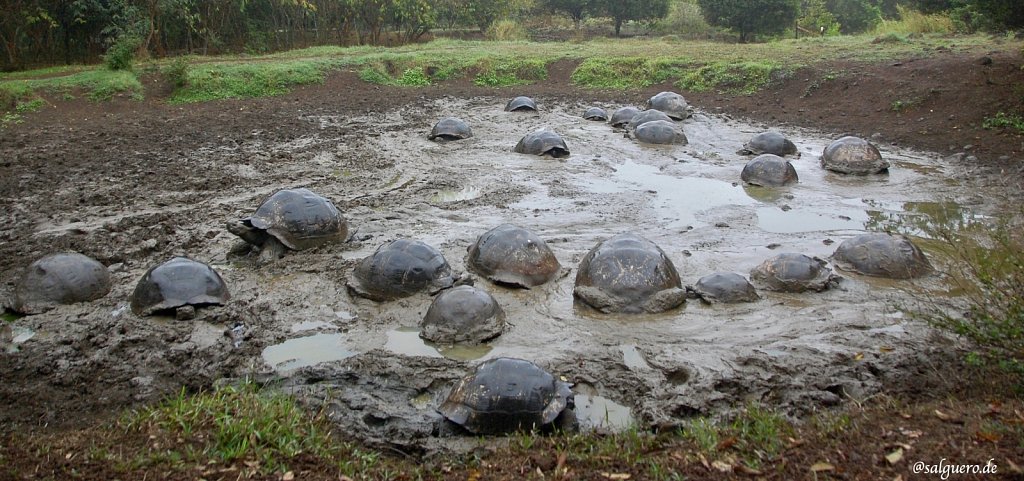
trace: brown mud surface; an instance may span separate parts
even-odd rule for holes
[[[990,52],[991,63],[953,52],[883,64],[831,64],[807,69],[753,96],[682,92],[698,112],[682,124],[691,144],[676,148],[640,147],[609,127],[578,119],[586,105],[638,105],[668,85],[627,92],[583,90],[569,84],[574,62],[554,63],[545,82],[503,90],[475,86],[467,79],[424,88],[391,88],[362,83],[353,72],[334,73],[325,82],[278,97],[180,106],[165,104],[166,86],[150,78],[146,101],[57,101],[0,135],[0,197],[4,206],[0,245],[0,289],[8,298],[26,265],[45,254],[68,250],[86,253],[110,267],[116,288],[103,299],[16,320],[0,358],[0,421],[6,433],[82,427],[179,391],[208,388],[219,380],[248,377],[275,382],[312,403],[329,402],[331,416],[355,439],[415,453],[461,446],[443,430],[433,407],[478,360],[503,355],[529,358],[576,383],[578,397],[647,427],[671,427],[690,415],[723,413],[751,399],[797,415],[890,389],[917,394],[930,388],[929,377],[956,356],[955,343],[902,316],[897,308],[946,291],[938,277],[904,285],[847,275],[836,290],[799,295],[767,293],[750,307],[707,307],[692,299],[678,312],[625,319],[596,313],[572,302],[572,283],[579,260],[598,240],[632,229],[657,242],[679,266],[685,285],[717,269],[744,273],[768,256],[791,250],[827,257],[839,241],[867,230],[892,230],[925,237],[926,227],[959,227],[1013,212],[1020,199],[1024,136],[980,128],[985,117],[1024,110],[1024,73],[1019,52]],[[466,248],[480,233],[503,222],[521,223],[546,239],[569,274],[538,290],[522,291],[497,287],[477,278],[507,308],[513,328],[490,346],[458,353],[417,341],[416,326],[430,301],[426,295],[380,304],[349,296],[344,281],[355,262],[386,241],[409,236],[433,244],[461,271]],[[236,254],[239,240],[225,230],[226,222],[249,215],[263,198],[280,188],[305,186],[333,200],[351,222],[352,241],[296,253],[264,266]],[[226,306],[201,308],[196,321],[134,317],[126,302],[141,273],[177,253],[212,263],[229,284],[233,298]],[[745,158],[733,153],[747,138],[765,128],[779,129],[798,142],[801,184],[780,194],[736,185]],[[885,179],[842,179],[817,169],[817,157],[828,141],[848,133],[873,139],[895,166]],[[530,158],[509,152],[523,133],[549,126],[565,135],[574,153],[563,162]],[[467,118],[477,134],[471,141],[438,145],[424,139],[434,121],[449,114]],[[506,100],[521,93],[538,99],[543,112],[521,116],[500,111]],[[294,351],[315,356],[273,355],[274,349],[298,339]],[[673,197],[678,184],[699,192],[700,200]]]

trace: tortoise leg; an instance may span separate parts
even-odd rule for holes
[[[283,257],[287,251],[287,247],[282,244],[281,242],[272,236],[267,236],[266,241],[262,244],[259,257],[260,262],[265,263],[277,260]]]
[[[196,318],[196,310],[194,306],[190,305],[179,306],[175,311],[175,318],[178,320],[190,320]]]

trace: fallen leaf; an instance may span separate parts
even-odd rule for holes
[[[960,418],[955,415],[943,412],[937,409],[933,411],[936,417],[943,421],[956,424],[961,424],[964,422]]]
[[[698,455],[701,463],[706,469],[710,470],[711,468],[710,464],[705,456],[702,453]]]
[[[735,467],[736,471],[742,474],[753,476],[759,476],[763,474],[763,472],[759,470],[748,467],[741,463]]]
[[[894,348],[887,346],[880,346],[879,349],[879,351],[885,353],[891,352],[895,349]]]
[[[349,476],[342,475],[339,479],[339,481],[354,481],[352,478],[348,477]]]
[[[716,446],[716,450],[724,450],[729,448],[736,444],[738,440],[735,436],[731,436],[719,442]]]
[[[886,459],[890,465],[894,465],[899,462],[903,458],[904,452],[903,448],[901,447],[892,452],[885,456]]]
[[[295,475],[293,471],[288,471],[282,475],[282,481],[292,481],[295,479]]]
[[[859,361],[863,360],[864,356],[865,355],[861,352],[858,352],[854,354],[853,358],[855,361]]]
[[[611,473],[601,472],[601,476],[611,480],[627,480],[631,478],[631,474],[625,473]]]
[[[829,471],[834,471],[836,467],[831,464],[826,462],[817,462],[810,467],[810,471],[815,473]]]
[[[1001,440],[1003,436],[998,433],[992,432],[979,431],[975,433],[975,434],[978,439],[982,441],[986,441],[995,443]]]
[[[1008,458],[1006,461],[1010,471],[1016,474],[1024,474],[1024,469],[1023,469],[1018,465]]]
[[[900,428],[900,432],[905,436],[916,439],[923,435],[923,432],[919,430],[911,430],[903,428]]]
[[[734,468],[731,464],[718,460],[711,462],[712,467],[719,471],[723,473],[728,473],[733,472]]]
[[[910,419],[912,418],[911,414],[902,412],[901,413],[900,411],[899,416],[905,419]]]
[[[558,455],[556,465],[554,469],[554,472],[556,476],[560,473],[565,473],[569,470],[565,466],[567,459],[567,455],[564,451]]]

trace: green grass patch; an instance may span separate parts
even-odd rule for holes
[[[13,322],[19,319],[24,316],[11,312],[5,312],[0,313],[0,321],[5,322]]]
[[[754,404],[749,404],[729,422],[714,422],[705,418],[698,418],[691,421],[679,431],[679,436],[693,442],[702,453],[712,458],[724,456],[727,450],[730,455],[736,454],[747,466],[755,468],[779,455],[785,447],[787,440],[795,435],[796,429],[778,413]]]
[[[1004,129],[1016,131],[1018,133],[1024,133],[1024,118],[1019,114],[1008,114],[1004,112],[999,112],[994,116],[985,118],[982,125],[984,129]]]
[[[642,88],[674,78],[678,78],[684,71],[684,66],[689,63],[683,59],[655,59],[635,57],[629,58],[589,58],[583,61],[572,74],[571,79],[574,84],[585,87],[619,89]]]
[[[87,97],[93,100],[108,100],[119,94],[127,94],[136,99],[141,99],[143,88],[136,75],[129,71],[113,71],[100,68],[78,72],[64,76],[20,79],[0,81],[0,89],[17,98],[38,95],[43,92],[60,93],[69,93],[76,90],[82,90],[87,92]]]
[[[497,59],[486,59],[477,64],[478,73],[474,79],[474,83],[481,86],[498,87],[522,85],[548,78],[547,66],[548,60],[541,58],[499,58]]]
[[[295,60],[278,62],[261,62],[238,64],[205,64],[193,65],[188,69],[184,86],[173,93],[170,99],[171,103],[189,103],[234,98],[248,98],[280,95],[289,92],[293,86],[319,83],[323,82],[326,71],[334,66],[330,61]]]
[[[901,5],[897,5],[899,19],[893,19],[882,20],[875,28],[874,35],[881,37],[894,34],[899,35],[939,34],[946,35],[954,32],[954,22],[948,13],[925,14]]]
[[[783,68],[779,63],[767,61],[746,61],[742,62],[720,62],[712,63],[684,73],[676,84],[679,89],[701,92],[712,90],[723,91],[736,94],[751,94],[775,82],[783,79],[790,74],[792,70]]]

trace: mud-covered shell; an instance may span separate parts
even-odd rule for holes
[[[584,257],[579,266],[575,282],[574,295],[590,306],[603,312],[660,312],[677,307],[685,301],[685,292],[676,268],[661,248],[649,240],[631,233],[623,233],[599,243]]]
[[[519,112],[523,112],[538,111],[537,106],[535,102],[532,98],[524,96],[518,96],[509,101],[506,105],[504,110],[508,112],[518,111]]]
[[[796,171],[792,164],[786,160],[774,154],[762,154],[749,161],[744,167],[741,173],[741,180],[749,184],[753,185],[769,187],[775,187],[787,185],[798,181],[798,176]]]
[[[646,104],[646,108],[661,111],[668,115],[673,120],[683,120],[691,116],[688,103],[685,100],[683,96],[677,93],[665,91],[657,94],[651,97]]]
[[[796,293],[811,290],[819,292],[825,290],[837,282],[839,278],[828,268],[825,261],[819,258],[796,253],[782,253],[766,260],[751,271],[751,280],[760,288],[775,291]]]
[[[742,275],[732,272],[717,272],[701,277],[692,288],[693,292],[704,301],[712,304],[718,302],[727,303],[753,302],[760,299],[754,286]]]
[[[674,122],[661,120],[656,120],[641,124],[632,132],[632,136],[636,138],[640,142],[652,144],[671,145],[685,145],[689,142],[682,130]]]
[[[899,279],[908,279],[918,277],[932,272],[932,266],[921,249],[905,236],[882,233],[870,233],[860,235],[844,241],[838,246],[833,256],[833,260],[838,268],[871,276]]]
[[[640,111],[637,107],[628,106],[617,109],[612,115],[609,122],[612,126],[620,128],[627,127],[630,122]]]
[[[546,155],[557,158],[562,158],[570,155],[569,149],[561,136],[552,130],[542,129],[526,135],[520,140],[514,148],[514,152],[526,154],[542,156]]]
[[[529,230],[509,224],[503,224],[484,233],[469,248],[466,260],[467,268],[496,283],[507,284],[529,288],[541,285],[551,280],[560,272],[561,266],[554,254],[544,240]]]
[[[433,342],[449,344],[458,343],[481,343],[499,336],[506,328],[505,314],[494,298],[488,292],[472,286],[464,285],[444,291],[434,299],[420,324],[420,337]]]
[[[305,188],[279,190],[265,200],[250,218],[243,220],[254,228],[264,231],[277,239],[289,249],[298,250],[309,249],[326,243],[343,241],[347,238],[348,230],[347,221],[331,201]]]
[[[887,172],[890,165],[881,155],[878,149],[871,143],[861,138],[852,136],[846,136],[832,142],[824,149],[820,163],[823,168],[838,173],[860,175],[867,175]]]
[[[175,257],[164,263],[150,268],[138,282],[131,297],[131,309],[136,315],[145,316],[160,311],[174,309],[185,306],[221,305],[231,298],[228,289],[217,272],[207,264],[185,257]]]
[[[607,113],[604,108],[596,107],[592,107],[587,109],[583,115],[583,119],[594,121],[607,121],[608,117]]]
[[[474,136],[470,127],[464,120],[454,117],[448,117],[440,120],[435,124],[428,138],[430,140],[449,141],[466,139]]]
[[[648,109],[637,113],[630,121],[627,127],[630,130],[634,130],[645,123],[655,121],[661,121],[672,122],[672,119],[668,115],[661,111],[652,109]]]
[[[35,261],[29,266],[15,288],[14,310],[24,314],[36,314],[44,312],[62,304],[70,304],[90,301],[101,298],[110,292],[112,285],[111,277],[108,270],[104,265],[89,257],[78,253],[58,253],[46,256]]]
[[[768,131],[756,135],[747,142],[737,153],[741,155],[750,155],[773,154],[779,156],[793,155],[797,154],[798,150],[795,144],[780,133],[772,131]]]
[[[474,373],[463,378],[455,385],[447,398],[438,409],[444,417],[475,434],[489,434],[496,435],[538,429],[553,423],[564,410],[574,403],[570,384],[561,381],[540,367],[526,360],[507,358],[498,358],[482,363]]]
[[[352,271],[347,284],[355,294],[376,301],[385,301],[407,297],[422,291],[434,292],[453,286],[454,280],[450,266],[442,254],[435,248],[421,241],[409,239],[399,239],[382,245],[371,255],[361,260]]]

